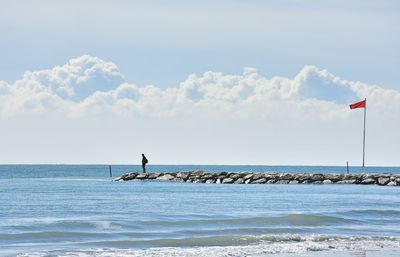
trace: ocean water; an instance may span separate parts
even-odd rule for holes
[[[107,165],[0,165],[0,256],[226,256],[258,256],[270,253],[304,253],[324,250],[333,251],[388,249],[400,249],[400,187],[384,187],[373,185],[258,185],[195,184],[170,182],[143,181],[112,182]],[[290,166],[165,166],[150,165],[147,171],[183,171],[192,170],[225,171],[327,172],[346,173],[346,167]],[[112,168],[114,177],[132,171],[140,171],[140,167],[119,165]],[[400,167],[372,167],[366,171],[400,173]],[[351,167],[351,172],[360,172],[359,167]]]

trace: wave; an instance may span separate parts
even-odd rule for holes
[[[251,228],[256,227],[261,228],[286,227],[314,227],[330,225],[353,224],[360,224],[364,221],[358,219],[325,215],[289,214],[289,215],[266,217],[225,218],[217,218],[187,219],[167,220],[164,219],[140,220],[121,218],[115,218],[111,221],[95,220],[68,219],[30,220],[19,220],[15,223],[7,223],[0,227],[11,229],[17,231],[35,230],[40,231],[46,230],[89,231],[100,231],[98,230],[111,231],[147,229],[195,228],[216,228],[220,229],[227,228]]]
[[[342,214],[353,215],[357,215],[357,216],[361,215],[372,216],[388,216],[392,217],[392,216],[396,217],[400,217],[400,210],[380,210],[372,209],[369,209],[365,210],[353,210],[345,212],[340,213]],[[340,214],[339,212],[338,214]]]
[[[32,256],[36,257],[43,256],[131,256],[141,256],[198,257],[213,256],[218,257],[235,256],[258,255],[270,253],[303,253],[311,251],[345,251],[366,250],[389,249],[400,249],[400,238],[392,237],[362,237],[340,236],[318,235],[305,236],[295,235],[288,235],[272,236],[267,236],[253,237],[249,236],[245,237],[235,237],[231,238],[223,237],[193,238],[177,239],[186,244],[171,243],[171,240],[164,241],[168,247],[146,248],[139,248],[127,241],[113,241],[114,245],[97,248],[76,248],[72,250],[65,250],[33,252],[17,254],[17,256]],[[189,246],[188,241],[194,241],[199,242],[199,240],[208,243],[217,241],[232,240],[236,240],[243,241],[243,244],[232,246],[203,246],[197,243],[195,246]]]
[[[233,226],[237,225],[238,226],[243,225],[247,226],[268,225],[281,225],[304,226],[311,226],[330,225],[342,223],[357,223],[361,222],[360,220],[324,215],[291,214],[288,215],[272,217],[260,217],[238,218],[214,219],[199,219],[171,221],[155,220],[157,221],[142,221],[138,222],[139,224],[155,226],[192,226],[190,225],[203,226],[211,225],[213,226],[218,225]]]

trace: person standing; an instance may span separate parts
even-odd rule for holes
[[[144,154],[142,152],[142,165],[143,173],[146,173],[146,167],[145,167],[148,162],[148,161]]]

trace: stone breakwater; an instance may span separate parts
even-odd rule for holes
[[[374,185],[400,186],[400,174],[368,174],[364,173],[358,174],[324,174],[320,173],[316,174],[302,173],[265,173],[243,172],[221,172],[217,173],[201,171],[187,171],[183,172],[153,173],[140,173],[134,172],[125,174],[115,179],[115,181],[124,181],[133,180],[140,181],[145,180],[168,181],[195,183],[235,184],[351,184]]]

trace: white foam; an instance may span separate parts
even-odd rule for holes
[[[207,257],[211,256],[216,257],[249,256],[257,256],[265,254],[286,253],[304,253],[312,251],[359,251],[389,249],[400,249],[400,238],[394,237],[333,237],[317,235],[313,236],[301,237],[301,240],[283,241],[269,241],[254,245],[239,246],[213,247],[187,247],[189,248],[175,247],[149,248],[145,249],[121,249],[109,248],[83,249],[43,252],[37,252],[21,254],[16,256],[31,256],[35,257],[48,256],[54,256],[67,257],[74,256],[85,257],[94,256],[98,257],[115,256],[126,257],[124,256],[135,257],[143,256],[150,257]]]

